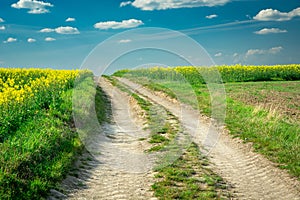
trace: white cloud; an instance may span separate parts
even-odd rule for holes
[[[2,18],[0,18],[0,23],[4,22],[6,21]]]
[[[56,39],[51,37],[47,37],[46,39],[45,37],[45,41],[49,42],[57,40]]]
[[[132,4],[132,2],[130,1],[125,1],[127,2],[122,2],[120,3],[120,7],[122,7]]]
[[[274,47],[267,50],[261,49],[249,49],[246,54],[245,57],[248,58],[250,56],[256,55],[271,54],[276,54],[280,53],[283,49],[283,47],[279,46],[278,47]]]
[[[0,30],[5,30],[7,28],[4,26],[0,26]]]
[[[68,26],[63,27],[63,26],[53,29],[49,28],[47,28],[42,29],[38,32],[46,33],[55,32],[59,34],[80,34],[80,33],[77,28]]]
[[[222,55],[222,53],[220,52],[214,55],[216,57],[221,57]]]
[[[132,28],[137,27],[144,24],[141,20],[134,19],[130,19],[128,20],[124,20],[121,22],[111,21],[103,22],[99,22],[94,25],[95,28],[100,29],[106,30],[109,29],[117,29]]]
[[[260,30],[253,33],[263,35],[275,33],[285,33],[288,31],[286,30],[282,30],[278,28],[264,28]]]
[[[146,10],[150,11],[155,10],[164,10],[169,9],[184,8],[203,7],[207,7],[220,6],[225,4],[231,1],[232,0],[136,0],[131,3],[133,7],[139,8],[142,10]]]
[[[133,40],[127,39],[122,39],[124,40],[119,40],[119,43],[128,43],[132,41]]]
[[[33,14],[39,14],[48,13],[50,12],[47,7],[52,7],[54,6],[50,3],[45,2],[36,0],[19,0],[18,2],[11,5],[11,7],[18,9],[29,9],[28,13]]]
[[[70,18],[68,18],[64,21],[69,22],[73,22],[77,20],[74,18],[68,17]]]
[[[268,52],[268,53],[272,54],[276,54],[281,52],[283,49],[283,47],[279,46],[278,47],[274,47],[269,49]]]
[[[55,29],[56,34],[57,33],[62,34],[78,34],[80,33],[77,28],[71,27],[69,26],[63,27],[62,26]]]
[[[234,53],[233,56],[234,57],[238,57],[240,55],[238,53]]]
[[[261,21],[286,21],[290,20],[295,17],[300,16],[300,7],[288,12],[281,12],[277,10],[269,9],[261,10],[253,19]]]
[[[5,41],[3,42],[5,43],[9,43],[16,42],[18,40],[15,38],[10,37]]]
[[[54,32],[55,30],[56,29],[45,28],[43,30],[42,28],[39,32],[45,33]]]
[[[36,42],[36,39],[30,38],[28,38],[27,41],[28,43],[32,43]]]
[[[264,54],[268,51],[265,50],[257,49],[249,49],[246,54],[246,58],[247,57],[257,54]]]
[[[212,19],[218,17],[218,15],[214,14],[206,16],[207,19]]]

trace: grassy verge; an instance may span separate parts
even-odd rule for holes
[[[279,167],[286,169],[293,175],[300,178],[300,139],[299,130],[300,132],[299,117],[299,94],[298,90],[299,86],[299,81],[294,82],[265,82],[231,83],[225,84],[227,95],[227,106],[225,123],[231,134],[242,139],[246,142],[252,142],[255,149],[272,161],[278,164]],[[166,87],[171,89],[175,94],[182,94],[180,101],[190,104],[194,107],[198,107],[204,114],[210,116],[211,110],[211,105],[209,92],[205,85],[201,84],[192,85],[193,89],[198,101],[197,106],[191,98],[191,96],[184,95],[186,91],[183,85],[188,83],[172,81],[156,81],[156,84],[161,84],[162,88]],[[145,79],[143,78],[144,85],[147,86],[152,83],[151,81],[145,84]]]
[[[101,125],[104,122],[110,122],[110,117],[112,112],[111,107],[111,103],[108,97],[102,89],[102,88],[98,86],[96,87],[95,102],[95,108],[98,121]]]
[[[59,92],[60,96],[56,97],[55,101],[51,103],[45,108],[36,110],[34,115],[21,123],[14,133],[9,135],[4,142],[0,143],[0,199],[44,199],[48,194],[49,189],[58,187],[60,182],[69,171],[77,155],[81,153],[84,147],[75,129],[72,114],[73,109],[72,106],[73,89]],[[95,99],[96,113],[100,122],[108,120],[107,114],[105,116],[107,101],[105,96],[100,88],[97,87]],[[93,84],[93,78],[88,76],[84,79]],[[84,95],[82,99],[86,98]]]
[[[300,148],[299,143],[300,139],[299,134],[299,126],[295,124],[290,124],[275,116],[271,116],[269,112],[264,110],[258,110],[253,107],[240,102],[229,99],[227,100],[228,106],[226,120],[227,127],[233,135],[241,138],[247,142],[252,142],[255,149],[259,152],[267,156],[271,160],[278,163],[279,167],[287,169],[292,174],[300,178],[300,167],[299,163],[300,159]]]
[[[1,199],[39,199],[47,194],[48,190],[57,184],[61,180],[68,169],[77,153],[82,149],[82,145],[75,132],[71,120],[72,108],[71,103],[72,95],[72,91],[70,90],[62,94],[62,99],[61,104],[54,108],[39,111],[30,119],[21,124],[17,131],[13,135],[0,145],[0,160],[1,165],[0,176],[0,193]]]
[[[254,148],[261,153],[265,155],[271,160],[278,163],[279,167],[286,169],[292,174],[299,178],[300,178],[300,122],[299,124],[300,102],[296,99],[300,97],[298,90],[300,82],[296,81],[297,82],[265,82],[245,83],[225,84],[228,97],[227,103],[228,105],[226,122],[228,127],[232,134],[240,137],[246,141],[253,142]]]

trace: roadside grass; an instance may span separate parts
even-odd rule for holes
[[[299,143],[300,139],[299,132],[299,125],[295,124],[291,124],[275,116],[269,117],[269,112],[261,109],[257,109],[252,106],[246,105],[243,103],[228,99],[227,103],[228,105],[226,120],[227,127],[233,135],[242,138],[246,142],[252,142],[254,149],[268,157],[271,160],[277,163],[279,167],[289,170],[289,172],[299,178],[300,176],[300,167],[299,163],[300,159],[300,148]]]
[[[85,181],[79,177],[81,169],[89,170],[93,170],[95,167],[88,165],[88,161],[95,161],[93,154],[89,151],[85,145],[86,139],[88,145],[89,139],[93,139],[94,134],[99,134],[94,130],[99,130],[95,126],[96,120],[98,121],[101,126],[104,123],[110,123],[111,121],[112,112],[111,103],[110,99],[100,86],[96,85],[95,84],[93,79],[89,77],[87,80],[83,80],[81,84],[83,85],[82,87],[78,86],[78,88],[76,92],[81,94],[78,90],[84,91],[83,95],[79,96],[83,98],[80,99],[87,103],[82,105],[84,106],[81,109],[81,105],[73,107],[73,118],[76,111],[78,117],[82,117],[85,119],[86,125],[77,127],[77,136],[81,143],[83,148],[75,158],[70,167],[66,172],[63,178],[67,177],[66,175],[75,177],[79,179],[74,182],[78,187],[86,187]],[[61,185],[61,181],[53,188],[60,192],[66,195],[69,194],[65,187]],[[91,109],[94,110],[95,108],[96,119],[94,119],[95,115],[84,111]],[[89,109],[85,107],[88,105]]]
[[[255,150],[259,152],[275,163],[281,168],[286,169],[293,175],[300,178],[300,135],[299,112],[300,108],[299,103],[299,81],[283,81],[281,82],[251,82],[229,83],[225,84],[227,94],[226,101],[227,106],[225,123],[230,133],[235,137],[239,137],[246,142],[252,142]],[[211,103],[209,91],[205,84],[192,85],[198,101],[197,105],[190,99],[195,97],[185,95],[187,86],[183,86],[186,82],[159,80],[155,80],[155,84],[161,84],[162,88],[166,87],[170,89],[181,97],[180,101],[191,105],[195,108],[196,106],[203,113],[210,117],[211,111]],[[147,86],[154,81],[146,82],[143,76],[143,85]],[[141,81],[137,81],[137,76],[133,81],[141,83]]]
[[[146,81],[146,84],[144,86],[155,91],[164,91],[164,93],[168,95],[170,97],[175,99],[177,98],[176,93],[174,93],[171,89],[170,91],[169,87],[159,84],[156,83],[152,81],[149,82],[151,83],[147,83],[147,79]]]
[[[0,193],[1,199],[39,199],[47,195],[48,190],[56,186],[62,179],[74,160],[75,156],[81,151],[83,147],[74,130],[71,119],[72,111],[71,98],[72,100],[72,89],[62,94],[61,104],[46,110],[38,110],[34,116],[23,123],[13,135],[0,144],[0,161],[1,165],[0,176]]]
[[[60,183],[72,168],[73,163],[84,148],[84,146],[75,129],[75,125],[73,119],[72,99],[74,90],[71,89],[59,92],[60,95],[47,107],[42,109],[36,110],[33,116],[23,121],[13,134],[9,135],[4,142],[0,143],[0,199],[23,199],[27,200],[36,199],[42,199],[46,198],[50,189],[59,188]],[[102,122],[108,119],[106,115],[103,117],[106,106],[106,99],[99,87],[96,93],[95,99],[97,111],[99,121]],[[88,82],[93,83],[92,77],[83,75],[83,82]],[[90,94],[86,94],[82,99],[90,98]]]
[[[129,95],[133,93],[132,91],[128,89],[125,85],[121,83],[115,78],[111,76],[109,76],[103,75],[103,77],[107,79],[111,84],[119,89],[124,92],[129,94]]]
[[[111,107],[111,103],[108,96],[105,93],[102,89],[102,88],[98,86],[96,87],[95,102],[95,108],[98,121],[101,124],[105,122],[110,122],[112,113]]]
[[[167,200],[180,199],[230,199],[231,195],[227,185],[219,176],[212,172],[208,159],[203,156],[195,142],[185,147],[185,149],[180,149],[180,154],[174,161],[174,153],[178,155],[178,148],[175,140],[181,130],[178,119],[171,113],[159,105],[155,105],[144,98],[135,93],[133,93],[123,84],[113,77],[109,77],[108,80],[123,91],[129,92],[128,94],[135,98],[138,104],[147,114],[148,128],[151,132],[149,139],[145,138],[141,138],[141,140],[147,140],[153,146],[146,152],[151,153],[168,151],[172,154],[163,154],[154,170],[156,171],[155,177],[157,181],[152,186],[156,197]],[[168,88],[166,87],[157,87],[158,83],[154,88]],[[171,162],[171,164],[165,164]]]
[[[287,82],[264,82],[225,84],[228,97],[227,103],[228,105],[226,121],[227,126],[231,133],[242,138],[245,141],[252,142],[255,149],[259,152],[265,155],[271,160],[277,163],[280,168],[287,169],[290,173],[299,178],[300,178],[300,125],[299,121],[300,105],[299,99],[300,95],[299,89],[300,83],[299,81]]]

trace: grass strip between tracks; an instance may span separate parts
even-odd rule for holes
[[[152,188],[156,197],[160,199],[229,199],[231,196],[227,184],[223,181],[221,177],[214,173],[210,168],[210,164],[207,158],[202,155],[198,147],[195,143],[191,143],[174,162],[162,167],[159,166],[155,167],[155,177],[157,181],[152,185]],[[176,117],[159,105],[155,105],[139,95],[133,92],[123,84],[113,77],[106,77],[112,84],[133,97],[141,108],[145,111],[151,133],[150,137],[148,141],[152,146],[147,152],[149,153],[163,151],[175,138],[180,130],[180,125],[178,120]],[[147,138],[141,138],[142,141]]]

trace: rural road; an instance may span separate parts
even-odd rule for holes
[[[261,199],[268,200],[283,199],[296,200],[300,199],[300,188],[299,181],[289,176],[286,172],[279,169],[272,163],[259,154],[253,152],[249,145],[245,145],[239,139],[234,139],[224,132],[218,135],[215,130],[212,130],[206,122],[202,121],[199,112],[190,108],[171,102],[147,89],[127,79],[118,79],[124,84],[128,86],[138,93],[150,99],[154,102],[163,106],[179,119],[182,125],[190,134],[196,144],[210,149],[210,160],[214,165],[214,170],[229,183],[234,186],[234,192],[237,199]],[[214,144],[214,137],[218,137],[219,136],[218,141],[215,145]],[[209,137],[206,136],[208,131],[210,131]],[[211,148],[210,144],[215,146]]]
[[[156,199],[150,186],[155,182],[153,168],[156,159],[153,155],[144,152],[149,147],[149,143],[139,139],[149,137],[149,132],[143,129],[143,122],[137,119],[134,109],[134,105],[127,94],[114,87],[105,79],[100,79],[99,84],[111,99],[112,107],[112,119],[113,123],[103,125],[99,135],[93,138],[93,157],[90,153],[86,152],[79,158],[77,165],[77,170],[69,174],[62,184],[63,194],[53,189],[51,195],[48,199],[88,199],[151,199]],[[300,200],[300,188],[299,181],[291,177],[284,171],[279,169],[272,163],[259,154],[253,152],[250,146],[243,143],[238,139],[234,139],[222,130],[220,135],[208,124],[207,120],[203,120],[199,112],[185,105],[170,101],[160,95],[126,79],[119,79],[119,81],[126,85],[138,94],[163,107],[179,119],[181,125],[190,135],[193,141],[200,146],[210,150],[208,155],[214,172],[221,176],[229,185],[233,186],[233,199],[249,199],[280,200],[284,199],[293,200]],[[209,130],[212,137],[206,137]],[[214,143],[217,136],[218,137],[217,144]]]
[[[107,81],[101,79],[99,83],[105,92],[111,99],[112,113],[112,123],[103,125],[99,135],[95,134],[93,139],[93,143],[89,144],[92,149],[92,155],[87,151],[79,158],[78,169],[69,175],[62,183],[62,188],[66,195],[52,189],[51,196],[47,199],[68,199],[87,200],[96,199],[103,200],[130,199],[134,200],[143,199],[151,199],[155,200],[151,186],[154,182],[153,168],[154,160],[153,156],[144,152],[149,146],[148,141],[140,141],[139,138],[148,138],[149,132],[142,129],[143,125],[134,115],[133,109],[134,105],[130,106],[130,97],[126,94],[115,88]]]

